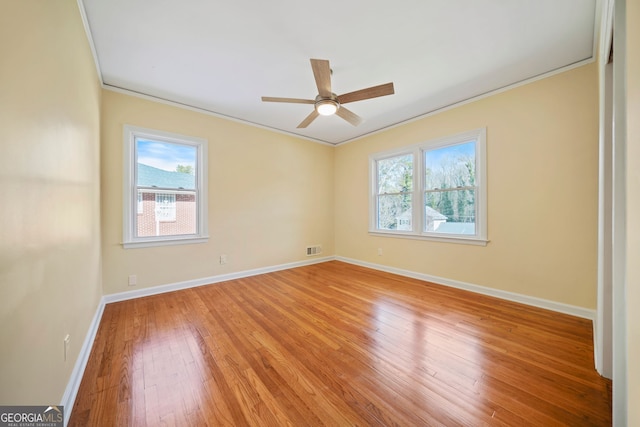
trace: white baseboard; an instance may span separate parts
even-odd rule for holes
[[[426,274],[357,260],[338,256],[336,260],[377,270],[400,275],[469,291],[527,305],[545,309],[595,321],[596,310],[594,310],[525,295],[482,286]]]
[[[225,274],[213,276],[170,284],[155,286],[147,288],[106,295],[103,298],[105,304],[159,294],[211,284],[273,272],[288,269],[331,261],[336,257],[323,257],[302,261],[294,262],[272,266]]]
[[[320,258],[225,274],[130,291],[106,295],[102,297],[93,319],[63,396],[62,403],[65,409],[65,425],[67,425],[97,332],[104,309],[106,304],[116,302],[175,291],[278,271],[336,260],[377,270],[400,275],[469,291],[523,304],[546,309],[595,321],[595,310],[588,309],[538,298],[430,275],[338,256],[329,256]]]
[[[80,385],[92,348],[102,316],[104,309],[104,301],[101,299],[91,322],[87,333],[84,340],[70,378],[62,398],[61,404],[64,408],[64,425],[67,426]]]

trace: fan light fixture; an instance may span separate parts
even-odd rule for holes
[[[325,116],[329,116],[335,114],[339,107],[339,103],[334,100],[330,99],[323,99],[315,102],[315,108],[317,112],[321,115]]]

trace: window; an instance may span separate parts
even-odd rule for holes
[[[371,183],[370,206],[370,233],[374,234],[486,245],[486,129],[472,131],[370,156]]]
[[[125,155],[124,222],[123,238],[125,248],[174,244],[197,243],[207,241],[207,171],[206,167],[207,153],[206,140],[125,125],[124,134]]]

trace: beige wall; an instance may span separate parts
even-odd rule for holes
[[[640,0],[627,0],[626,48],[627,112],[627,224],[627,283],[626,287],[627,291],[627,331],[628,407],[628,426],[640,426],[640,364],[640,305],[640,224],[638,220],[640,216],[640,28],[638,24],[640,20]]]
[[[596,286],[597,144],[597,66],[588,65],[341,146],[333,148],[206,115],[100,89],[75,0],[3,2],[0,17],[0,82],[5,82],[0,93],[0,197],[12,203],[0,203],[0,376],[0,404],[30,404],[59,403],[103,289],[107,294],[308,259],[303,251],[307,245],[322,244],[326,255],[338,255],[594,309]],[[368,154],[485,126],[488,132],[489,245],[482,247],[368,236]],[[209,139],[209,242],[204,244],[135,249],[122,249],[122,127],[125,123]],[[629,24],[628,59],[629,109],[628,218],[640,211],[639,138],[640,37],[637,28]],[[633,307],[640,304],[640,272],[633,262],[640,254],[638,225],[629,220],[628,262],[629,403],[640,400],[640,372],[631,361],[640,359],[640,319]],[[63,362],[63,337],[71,334],[69,361]],[[640,415],[631,404],[630,425],[640,424]],[[629,16],[639,16],[638,0],[630,0]],[[139,276],[136,288],[126,286],[128,274]],[[218,255],[228,254],[229,263],[220,266]],[[383,248],[384,256],[377,256],[377,248]]]
[[[100,297],[99,124],[100,88],[92,57],[75,0],[50,1],[3,1],[0,15],[0,212],[0,404],[59,404]],[[71,336],[70,353],[65,363],[63,341],[66,334]]]
[[[308,260],[305,248],[309,245],[321,244],[325,255],[333,255],[333,147],[310,142],[204,114],[106,90],[103,94],[102,115],[102,130],[103,280],[105,294],[195,279],[298,261]],[[208,139],[209,157],[209,237],[209,243],[148,248],[122,249],[122,208],[123,124],[127,124]],[[127,277],[132,274],[137,275],[138,284],[135,288],[127,287]],[[228,263],[220,266],[218,257],[222,254],[228,255]]]
[[[522,294],[591,309],[596,307],[598,136],[598,88],[596,64],[590,64],[471,103],[338,147],[335,162],[335,214],[337,255]],[[368,236],[368,154],[474,129],[487,127],[488,229],[489,244],[485,247],[372,236]],[[377,248],[383,248],[383,256],[377,256]]]

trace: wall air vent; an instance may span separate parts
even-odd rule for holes
[[[316,245],[314,246],[310,246],[306,248],[306,255],[309,256],[313,256],[318,255],[322,253],[322,246],[320,245]]]

